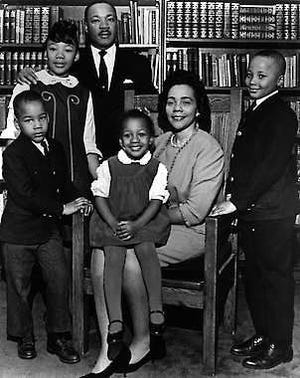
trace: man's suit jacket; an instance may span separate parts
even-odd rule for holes
[[[296,213],[297,203],[295,157],[293,150],[297,128],[297,119],[295,113],[281,100],[279,95],[275,94],[266,100],[254,110],[246,113],[246,118],[240,123],[233,148],[228,182],[226,191],[232,195],[231,200],[239,211],[239,216],[245,220],[279,219],[292,216]]]
[[[137,93],[142,94],[155,93],[156,91],[152,83],[150,65],[145,57],[131,51],[122,50],[117,47],[114,67],[110,87],[108,92],[104,93],[100,86],[97,72],[90,47],[88,46],[81,52],[79,61],[74,64],[73,69],[73,74],[76,75],[80,82],[88,88],[92,92],[96,126],[96,138],[97,144],[104,156],[108,157],[116,154],[119,149],[118,138],[119,140],[118,119],[124,108],[124,82],[126,79],[132,81],[131,85]]]
[[[67,166],[63,149],[61,145],[56,141],[52,139],[48,139],[49,145],[49,152],[47,156],[43,155],[31,141],[31,140],[21,133],[19,137],[11,144],[6,148],[3,154],[3,177],[6,183],[8,190],[8,194],[7,201],[2,218],[0,228],[0,240],[11,243],[18,244],[33,244],[46,242],[49,238],[54,228],[60,224],[63,208],[63,204],[72,200],[78,197],[78,193],[68,178]]]

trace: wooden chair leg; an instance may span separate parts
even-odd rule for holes
[[[229,293],[227,298],[224,317],[224,321],[225,329],[230,332],[233,337],[236,331],[236,326],[237,304],[238,278],[238,239],[237,234],[233,234],[231,242],[233,252],[235,256],[233,263],[234,264],[233,268],[233,272],[234,278],[233,285]]]
[[[72,329],[74,346],[81,356],[85,351],[84,344],[85,331],[84,310],[84,291],[83,287],[84,271],[84,217],[80,214],[74,214],[72,221]]]
[[[206,221],[206,242],[204,270],[205,283],[204,300],[203,323],[203,355],[204,373],[210,375],[214,375],[216,371],[216,355],[217,333],[217,252],[218,226],[217,219],[208,217]]]

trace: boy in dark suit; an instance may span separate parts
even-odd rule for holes
[[[68,178],[67,166],[63,149],[59,143],[52,139],[45,137],[48,129],[49,118],[40,95],[33,91],[25,91],[15,97],[14,102],[15,121],[21,132],[18,138],[8,146],[3,154],[3,175],[8,191],[7,203],[2,218],[0,229],[0,238],[2,246],[7,283],[7,333],[9,337],[18,341],[18,357],[25,359],[31,359],[36,357],[36,353],[34,341],[32,316],[28,300],[28,294],[30,290],[30,279],[33,266],[37,261],[41,268],[46,285],[47,329],[48,336],[47,349],[49,353],[56,354],[63,363],[77,363],[80,359],[78,354],[73,348],[70,341],[70,320],[68,306],[68,270],[63,249],[60,226],[62,215],[69,215],[81,210],[86,216],[91,211],[91,202],[80,196]]]
[[[293,229],[297,204],[295,159],[293,148],[297,131],[297,119],[295,114],[286,103],[281,100],[277,88],[282,86],[285,70],[285,59],[279,52],[266,50],[257,53],[251,60],[245,80],[250,96],[254,101],[253,106],[246,113],[239,126],[232,153],[226,201],[216,205],[212,212],[212,216],[237,212],[241,237],[241,245],[245,254],[245,286],[246,296],[256,334],[242,343],[234,345],[231,349],[231,354],[248,357],[242,362],[244,366],[251,369],[269,369],[283,362],[291,362],[293,355],[292,345],[294,286],[292,267],[293,259]]]

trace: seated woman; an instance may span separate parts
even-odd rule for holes
[[[201,129],[209,129],[210,121],[210,113],[208,99],[203,85],[195,75],[185,71],[177,71],[165,81],[163,90],[160,96],[159,113],[160,126],[165,130],[169,130],[156,139],[156,149],[153,155],[161,161],[168,169],[168,188],[170,195],[168,212],[171,223],[171,233],[166,245],[157,250],[161,266],[178,263],[202,254],[204,250],[205,228],[204,221],[210,210],[222,184],[224,163],[223,153],[217,141],[210,135]],[[133,372],[153,357],[149,345],[149,323],[146,291],[139,264],[133,251],[128,249],[124,269],[123,288],[132,319],[133,331],[133,337],[130,345],[131,359],[126,372]],[[103,289],[103,277],[104,255],[100,249],[93,249],[91,268],[95,301],[102,341],[101,351],[97,362],[93,370],[87,377],[107,377],[118,370],[118,366],[112,366],[107,357],[107,334],[108,320]]]

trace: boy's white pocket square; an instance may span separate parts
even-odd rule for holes
[[[130,79],[124,79],[123,84],[133,84],[133,81]]]

